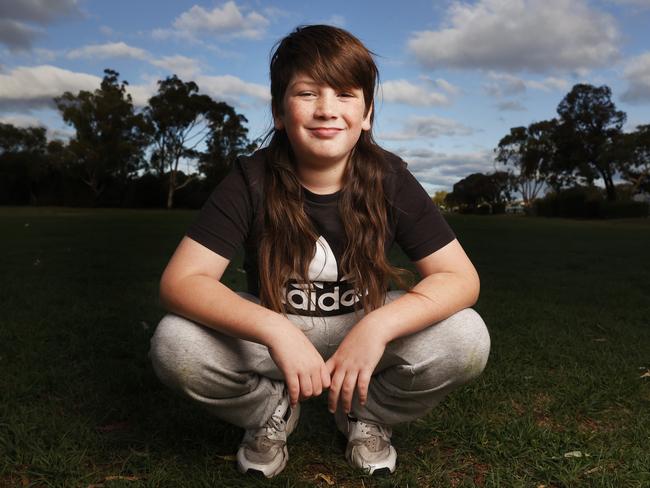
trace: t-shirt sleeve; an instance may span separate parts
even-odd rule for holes
[[[404,169],[399,171],[394,200],[394,209],[397,222],[395,234],[395,241],[413,262],[425,257],[438,250],[455,239],[454,233],[426,191],[408,170]]]
[[[252,203],[247,185],[239,164],[235,164],[232,170],[216,187],[200,211],[196,219],[190,226],[186,235],[211,250],[227,259],[232,259],[247,238],[252,220]]]

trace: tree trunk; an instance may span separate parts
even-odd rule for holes
[[[167,209],[171,209],[173,206],[173,198],[175,190],[175,180],[176,174],[174,170],[170,171],[170,176],[168,188],[167,201]]]
[[[607,198],[608,201],[616,201],[616,189],[614,184],[612,175],[605,171],[601,171],[601,175],[603,179],[605,186]]]

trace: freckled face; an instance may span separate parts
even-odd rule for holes
[[[274,128],[285,130],[299,164],[316,165],[335,165],[347,161],[363,130],[368,130],[372,127],[370,121],[372,106],[366,111],[362,88],[339,90],[316,82],[308,76],[298,74],[290,81],[282,102],[282,113],[274,115]]]

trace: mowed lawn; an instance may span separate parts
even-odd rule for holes
[[[350,469],[343,458],[345,444],[320,398],[306,402],[298,430],[289,439],[290,462],[283,474],[270,481],[237,474],[233,459],[241,433],[166,390],[157,380],[147,359],[148,341],[163,313],[156,300],[159,275],[195,213],[188,211],[0,208],[0,486],[123,487],[381,486],[386,487],[649,487],[650,479],[650,219],[596,222],[505,217],[449,216],[451,224],[482,276],[482,294],[477,306],[493,336],[491,356],[485,373],[475,382],[451,394],[445,402],[421,420],[395,428],[394,443],[398,452],[398,471],[392,476],[374,479]],[[245,278],[235,261],[224,279],[229,286],[242,289]]]

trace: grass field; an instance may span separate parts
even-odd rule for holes
[[[232,459],[242,432],[213,418],[168,391],[157,381],[147,360],[148,341],[162,313],[157,304],[157,282],[164,265],[194,214],[190,212],[1,208],[0,217],[0,486],[121,487],[317,486],[376,487],[650,487],[650,220],[584,221],[453,216],[449,220],[482,276],[482,295],[476,307],[490,328],[493,347],[486,371],[476,382],[451,394],[445,402],[422,420],[396,428],[394,443],[398,451],[398,471],[392,476],[374,479],[352,470],[343,459],[344,445],[321,398],[307,402],[299,428],[290,439],[290,463],[281,476],[270,481],[238,475]],[[228,285],[241,289],[245,276],[234,265],[225,277]]]

